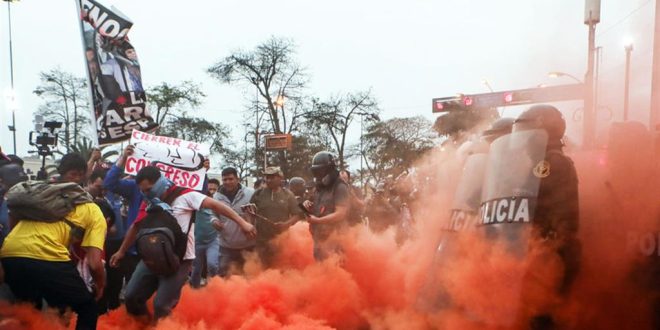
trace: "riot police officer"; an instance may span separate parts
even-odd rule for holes
[[[562,282],[559,288],[561,293],[566,293],[578,272],[581,246],[577,238],[579,226],[578,177],[573,161],[563,153],[563,144],[562,140],[566,129],[566,124],[561,113],[555,107],[548,105],[536,105],[523,113],[514,121],[513,132],[531,129],[542,129],[546,131],[548,136],[545,160],[534,167],[533,174],[541,178],[534,220],[535,225],[541,238],[559,242],[558,252],[566,268]]]
[[[339,173],[336,161],[336,156],[326,150],[318,153],[313,157],[311,170],[316,182],[316,191],[313,202],[305,201],[305,206],[311,210],[311,215],[307,218],[310,225],[310,229],[314,243],[314,256],[317,261],[322,261],[331,255],[329,254],[341,252],[340,244],[334,239],[333,234],[338,232],[347,227],[347,218],[350,205],[349,194],[349,187],[343,180],[339,179]]]
[[[558,109],[549,105],[534,105],[521,114],[514,122],[511,134],[497,139],[491,145],[488,168],[483,190],[480,223],[506,242],[513,255],[524,256],[533,243],[540,242],[543,247],[556,255],[562,264],[563,273],[557,283],[536,283],[533,274],[539,269],[528,269],[521,284],[521,310],[537,310],[531,315],[522,314],[520,322],[528,322],[531,329],[554,329],[553,308],[549,302],[533,302],[543,307],[526,306],[531,302],[524,296],[531,291],[527,287],[538,285],[551,285],[557,288],[557,294],[562,295],[567,293],[578,272],[581,246],[577,238],[579,219],[578,194],[578,181],[575,167],[571,159],[563,153],[563,138],[566,127],[565,121]]]

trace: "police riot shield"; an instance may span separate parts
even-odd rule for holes
[[[545,155],[548,137],[545,130],[536,129],[532,130],[514,132],[496,139],[492,144],[489,155],[482,194],[479,218],[479,224],[486,232],[487,237],[494,239],[504,239],[509,246],[520,253],[524,253],[527,247],[524,233],[529,231],[534,220],[534,215],[541,179],[548,176],[550,172],[550,165],[545,159]]]
[[[443,232],[438,245],[438,249],[436,258],[442,259],[450,254],[451,247],[455,239],[454,235],[467,230],[473,229],[477,222],[477,217],[480,205],[482,188],[488,155],[485,153],[471,154],[466,158],[454,197],[449,221],[441,227]]]
[[[472,217],[477,214],[480,206],[483,182],[485,172],[488,158],[488,153],[471,154],[466,160],[460,180],[454,198],[452,209],[452,214],[451,229],[458,231],[468,228],[475,224],[466,217]]]

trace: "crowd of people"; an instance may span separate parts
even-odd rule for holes
[[[76,153],[66,154],[57,165],[59,176],[50,183],[27,181],[20,158],[2,155],[0,166],[0,185],[4,198],[0,210],[0,268],[1,298],[9,300],[32,303],[39,309],[45,304],[62,310],[69,308],[78,315],[76,329],[94,329],[99,315],[124,305],[128,313],[149,324],[169,315],[178,303],[183,287],[201,288],[212,278],[243,274],[247,256],[256,256],[264,269],[273,268],[278,254],[277,237],[299,222],[307,221],[313,244],[312,257],[320,262],[334,255],[342,255],[342,243],[337,234],[353,226],[363,226],[377,234],[393,229],[399,244],[416,236],[413,216],[421,182],[411,173],[388,177],[374,188],[363,189],[353,185],[350,171],[339,168],[335,154],[325,151],[317,153],[311,161],[309,183],[299,177],[287,178],[280,167],[267,167],[252,188],[245,185],[235,168],[222,168],[220,180],[207,177],[201,191],[178,187],[154,166],[145,166],[134,177],[123,174],[126,161],[136,150],[129,144],[113,164],[103,163],[98,149],[87,159]],[[560,112],[551,105],[532,106],[516,119],[497,119],[477,140],[466,143],[458,150],[462,170],[448,222],[441,228],[434,267],[443,267],[443,262],[465,256],[455,249],[457,236],[467,231],[482,231],[486,240],[504,240],[507,252],[521,256],[533,239],[541,241],[559,256],[562,270],[555,285],[559,298],[568,294],[581,266],[581,243],[578,238],[579,218],[577,173],[572,161],[562,150],[566,124]],[[424,301],[434,310],[450,304],[442,287],[430,283]],[[550,329],[554,327],[554,316],[550,310],[538,310],[528,316],[529,328]],[[153,316],[146,304],[153,296]],[[66,216],[44,216],[59,212]]]
[[[361,189],[351,184],[350,172],[338,168],[335,156],[329,152],[319,152],[312,161],[311,172],[314,178],[310,183],[299,177],[287,179],[280,167],[267,167],[252,188],[244,185],[235,168],[222,168],[220,180],[207,177],[202,191],[178,188],[154,166],[143,167],[136,176],[124,175],[124,165],[135,149],[129,144],[114,163],[102,162],[100,150],[93,150],[88,160],[78,153],[65,154],[57,166],[58,175],[46,183],[29,181],[23,170],[22,160],[14,155],[2,155],[0,166],[0,182],[3,199],[0,211],[1,281],[0,299],[31,303],[40,309],[44,305],[62,310],[70,309],[78,315],[76,329],[95,329],[98,316],[124,304],[127,312],[146,322],[153,322],[170,314],[177,303],[184,285],[199,289],[213,276],[241,275],[248,255],[254,253],[264,269],[271,268],[278,252],[275,239],[299,221],[308,221],[314,243],[313,256],[320,261],[335,253],[341,253],[341,247],[332,234],[350,226],[366,224],[371,216],[370,228],[377,232],[396,224],[404,204],[394,197],[394,189],[381,190],[394,185],[392,180],[374,190],[373,198],[365,202]],[[46,200],[36,201],[25,196],[33,193],[36,198],[46,198],[48,188],[63,196],[80,195],[86,197],[75,201],[64,219],[34,219],[28,214],[18,213],[18,203],[24,207],[57,208],[61,206]],[[155,265],[165,263],[168,255],[154,256],[148,240],[159,240],[166,231],[166,240],[172,239],[172,254],[179,257],[176,265],[167,271]],[[23,195],[12,199],[7,195],[10,188],[23,191]],[[153,315],[149,315],[147,301],[153,296]],[[178,228],[166,228],[169,214]],[[210,165],[208,159],[203,165],[208,169]],[[367,208],[376,213],[363,212]]]

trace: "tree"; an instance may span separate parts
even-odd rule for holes
[[[310,132],[301,132],[301,134],[293,136],[292,143],[293,146],[291,151],[287,152],[286,157],[289,167],[288,172],[284,174],[289,178],[295,176],[302,177],[306,179],[311,179],[311,174],[310,167],[313,156],[318,152],[331,149],[330,143],[318,135]]]
[[[295,59],[295,44],[289,39],[273,37],[256,46],[256,48],[250,51],[237,50],[207,69],[210,75],[222,83],[231,84],[242,84],[256,88],[259,101],[254,107],[257,113],[257,128],[260,129],[264,118],[269,122],[271,132],[278,134],[293,132],[302,114],[304,99],[302,92],[308,80],[305,70]],[[285,106],[289,113],[289,116],[285,110]]]
[[[345,152],[347,132],[354,119],[358,116],[362,116],[366,123],[371,123],[379,120],[378,114],[380,111],[370,91],[350,93],[337,97],[333,97],[326,101],[320,102],[316,102],[312,110],[306,114],[306,118],[313,125],[324,132],[328,132],[333,142],[335,151],[337,152],[341,169],[345,167]]]
[[[480,108],[482,109],[477,109],[462,111],[452,111],[438,117],[433,126],[434,130],[441,136],[446,137],[455,142],[459,143],[463,141],[467,135],[481,124],[487,124],[500,117],[497,110],[493,108]]]
[[[37,114],[41,115],[47,120],[63,122],[63,134],[59,134],[59,142],[65,147],[67,154],[71,148],[75,144],[90,125],[89,117],[84,115],[90,111],[88,100],[87,84],[86,79],[74,76],[73,74],[63,71],[59,67],[49,71],[40,73],[40,84],[34,89],[33,93],[42,98],[46,102],[38,108]]]
[[[220,153],[224,153],[226,150],[225,142],[229,135],[229,131],[227,127],[218,123],[214,123],[202,118],[194,117],[190,117],[185,113],[180,116],[173,116],[165,125],[161,127],[160,133],[167,136],[195,142],[198,143],[210,144],[211,152]]]
[[[171,115],[182,115],[186,106],[194,108],[202,104],[202,100],[206,95],[203,93],[198,85],[190,81],[185,81],[177,85],[171,85],[165,82],[151,88],[147,92],[149,104],[155,105],[156,110],[154,118],[159,125],[165,124]]]
[[[404,118],[395,118],[385,121],[373,123],[363,137],[364,147],[363,156],[371,177],[375,182],[379,182],[388,175],[397,176],[407,169],[411,168],[418,159],[433,147],[435,134],[432,130],[432,123],[424,117],[419,116]]]
[[[227,149],[224,155],[224,162],[226,167],[232,167],[236,169],[238,173],[240,179],[244,180],[244,183],[247,184],[246,178],[250,172],[252,164],[251,161],[254,150],[247,147],[247,143],[242,150],[240,147],[231,147]]]
[[[93,149],[97,148],[89,138],[84,137],[79,141],[78,141],[73,145],[71,147],[71,151],[81,154],[85,159],[89,159]],[[98,149],[101,151],[101,160],[105,162],[110,160],[111,157],[119,155],[119,152],[115,150],[106,150],[109,146],[103,146]]]

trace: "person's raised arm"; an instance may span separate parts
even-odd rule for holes
[[[201,208],[207,208],[212,210],[218,215],[224,216],[228,218],[238,224],[247,237],[252,238],[256,238],[256,230],[254,226],[244,219],[239,215],[230,207],[224,203],[209,197],[206,197],[201,204]]]
[[[135,192],[136,183],[132,180],[121,180],[120,178],[123,173],[127,158],[134,154],[134,148],[132,145],[128,145],[121,154],[115,165],[113,165],[106,175],[104,182],[104,188],[120,195],[126,198],[130,199]]]

